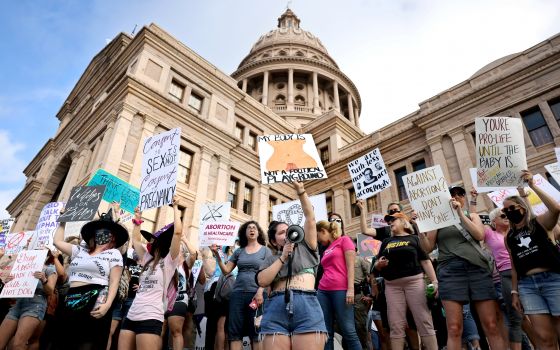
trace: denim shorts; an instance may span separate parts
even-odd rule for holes
[[[543,272],[524,277],[518,281],[518,288],[519,294],[524,310],[525,314],[549,314],[553,316],[560,316],[560,273],[550,272]]]
[[[116,304],[113,310],[112,317],[113,320],[117,320],[119,321],[123,320],[126,316],[131,306],[134,299],[132,298],[127,298],[127,299],[121,302]]]
[[[318,301],[315,291],[304,291],[292,290],[293,300],[289,301],[293,304],[291,308],[292,312],[291,315],[287,309],[284,297],[284,292],[273,292],[266,303],[261,324],[260,335],[272,335],[277,334],[290,336],[294,334],[313,333],[319,332],[327,334],[327,332],[321,307]]]
[[[439,285],[439,294],[442,301],[456,301],[465,304],[471,301],[496,300],[497,296],[494,286],[491,274],[488,269],[472,264],[466,260],[457,257],[443,263],[438,267],[437,274]]]
[[[47,308],[47,299],[45,296],[36,294],[33,298],[18,298],[16,302],[10,309],[5,318],[13,320],[18,320],[24,317],[33,317],[43,321]]]

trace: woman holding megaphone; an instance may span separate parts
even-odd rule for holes
[[[316,269],[319,264],[319,255],[317,241],[316,221],[312,205],[302,183],[293,181],[293,185],[301,204],[305,218],[305,222],[303,230],[298,226],[276,221],[270,223],[268,231],[269,242],[276,254],[266,259],[256,277],[258,284],[262,287],[270,286],[272,291],[265,306],[260,333],[264,338],[264,349],[290,349],[321,350],[325,347],[327,333],[322,312],[314,287],[315,283]]]

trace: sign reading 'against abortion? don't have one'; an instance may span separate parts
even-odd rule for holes
[[[140,201],[139,205],[141,211],[153,208],[161,207],[172,203],[176,187],[181,137],[181,128],[176,128],[147,138],[144,143],[143,148],[143,157],[140,190]]]

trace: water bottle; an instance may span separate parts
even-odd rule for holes
[[[426,297],[430,300],[436,299],[435,298],[435,294],[436,290],[434,284],[431,283],[427,285],[426,290]]]
[[[99,293],[94,306],[92,310],[96,310],[101,304],[105,304],[107,300],[108,296],[108,290],[109,290],[108,286],[105,286]]]

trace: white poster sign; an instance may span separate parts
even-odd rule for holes
[[[35,230],[36,234],[33,238],[29,249],[42,249],[48,246],[52,246],[54,234],[59,225],[58,221],[57,221],[60,214],[60,210],[64,207],[64,202],[52,202],[45,205],[42,210]]]
[[[378,228],[387,227],[388,225],[385,221],[384,219],[385,215],[381,214],[372,214],[371,219],[371,226],[374,228]]]
[[[181,137],[181,128],[176,128],[147,138],[143,145],[143,156],[140,191],[140,210],[143,211],[147,209],[160,207],[166,205],[171,204],[176,187]]]
[[[556,182],[556,183],[560,184],[560,163],[556,162],[556,163],[549,164],[544,166],[547,171],[552,177]]]
[[[403,176],[403,180],[411,206],[417,214],[416,222],[420,231],[425,232],[449,226],[460,222],[456,212],[452,207],[450,203],[451,196],[448,189],[448,185],[444,177],[440,165],[420,170]]]
[[[475,168],[469,168],[470,178],[471,176],[471,181],[474,187],[477,191],[479,193],[486,193],[499,190],[503,188],[501,187],[494,187],[478,186],[477,183],[477,169]]]
[[[6,237],[6,244],[4,248],[5,250],[5,255],[14,255],[25,249],[27,247],[30,240],[35,234],[35,231],[23,231],[21,232],[8,234]]]
[[[300,201],[296,200],[276,205],[272,207],[273,220],[283,222],[289,225],[298,225],[304,227],[305,219]],[[310,196],[309,198],[314,210],[316,221],[324,220],[328,219],[326,204],[326,198],[325,194],[318,194],[320,195]]]
[[[518,195],[518,193],[517,189],[509,188],[507,189],[502,189],[487,193],[488,196],[492,201],[498,208],[502,208],[503,206],[503,200],[508,197],[511,196]]]
[[[11,218],[7,219],[4,219],[0,220],[0,248],[2,248],[5,246],[6,238],[7,235],[10,231],[15,219]]]
[[[208,221],[203,224],[201,234],[199,238],[200,246],[210,246],[214,244],[221,246],[233,246],[235,243],[235,239],[238,235],[240,223],[231,221]]]
[[[230,210],[231,202],[224,202],[222,203],[205,203],[201,206],[200,213],[200,227],[202,227],[205,222],[226,221],[230,220]]]
[[[475,118],[476,142],[477,185],[485,187],[516,187],[524,184],[521,178],[521,171],[527,169],[527,165],[523,135],[523,127],[520,119],[507,117],[484,117],[486,118]]]
[[[357,199],[366,199],[391,186],[391,182],[386,168],[378,148],[377,148],[363,156],[358,158],[347,164],[353,184]]]
[[[47,255],[47,250],[27,250],[19,253],[12,268],[11,273],[14,277],[10,282],[6,283],[0,294],[0,298],[30,298],[34,296],[38,281],[33,275],[35,271],[42,271]]]
[[[64,237],[65,239],[69,237],[79,237],[81,232],[81,228],[87,223],[90,221],[76,221],[74,222],[68,222],[65,224],[64,233]]]
[[[560,162],[560,148],[556,147],[555,146],[555,151],[557,162]]]
[[[270,135],[258,137],[258,146],[260,163],[261,179],[263,184],[270,184],[280,182],[302,181],[316,179],[326,179],[327,176],[311,134],[289,134],[285,135]]]

